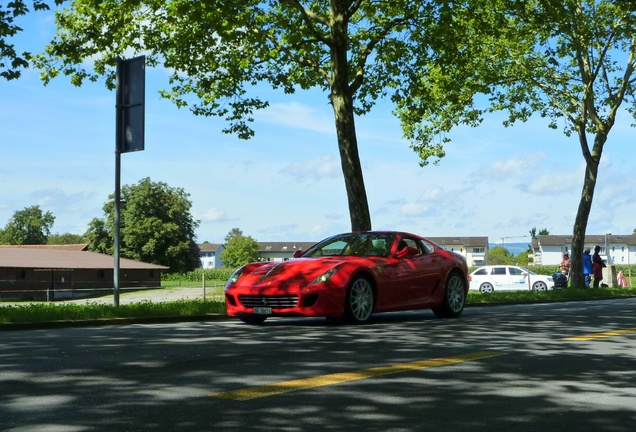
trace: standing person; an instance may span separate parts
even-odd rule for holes
[[[563,257],[560,265],[561,273],[565,275],[565,276],[569,278],[569,273],[571,265],[571,261],[567,252],[563,253]]]
[[[606,266],[599,254],[601,247],[597,245],[594,249],[594,253],[592,257],[593,267],[594,282],[593,287],[595,288],[599,288],[600,283],[602,279],[602,269]]]
[[[592,258],[590,254],[591,250],[588,246],[584,251],[583,256],[583,269],[585,284],[586,288],[590,288],[591,281],[593,272],[593,265]]]

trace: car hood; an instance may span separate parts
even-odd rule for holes
[[[245,266],[243,274],[236,285],[248,286],[270,285],[273,283],[288,285],[304,286],[313,282],[316,278],[332,268],[346,264],[353,264],[362,266],[369,265],[373,265],[374,261],[370,258],[352,257],[321,257],[317,258],[298,258],[282,262],[251,263]]]

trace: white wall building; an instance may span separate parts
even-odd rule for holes
[[[315,244],[317,242],[259,242],[260,247],[258,252],[260,261],[285,261],[291,259],[296,250],[300,250],[305,251]]]
[[[225,249],[225,246],[221,244],[204,243],[198,245],[199,249],[200,264],[202,269],[219,268],[223,265],[220,255]]]
[[[596,244],[601,247],[600,255],[608,264],[625,265],[636,264],[636,235],[586,235],[584,247],[589,247],[593,255]],[[572,243],[572,236],[545,235],[541,235],[533,245],[535,252],[535,264],[540,265],[551,265],[558,266],[565,252],[571,253]]]
[[[487,264],[486,260],[488,249],[488,237],[427,237],[432,241],[445,248],[454,252],[458,253],[466,258],[467,264],[469,266],[482,266]]]

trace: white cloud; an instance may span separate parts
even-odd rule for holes
[[[209,208],[199,219],[203,222],[224,222],[230,220],[227,215],[226,211],[221,209],[215,208]]]
[[[328,104],[325,104],[325,111],[319,111],[312,106],[300,103],[296,101],[289,102],[273,103],[266,109],[259,111],[255,116],[258,120],[267,123],[296,128],[327,134],[335,135],[335,129],[333,117],[329,116]]]
[[[525,183],[518,185],[518,189],[536,195],[552,195],[573,194],[580,195],[583,178],[578,173],[570,172],[554,172],[530,179]]]
[[[521,153],[512,157],[494,160],[481,170],[480,175],[476,177],[482,180],[486,178],[493,179],[504,179],[524,177],[531,175],[535,172],[541,161],[547,158],[546,152],[536,152],[534,153]]]
[[[340,165],[340,161],[336,159],[333,155],[325,153],[311,159],[303,161],[298,161],[286,166],[281,172],[281,174],[289,175],[296,181],[301,181],[304,179],[309,179],[313,181],[319,180],[325,178],[329,178],[341,176]]]

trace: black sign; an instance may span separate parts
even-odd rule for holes
[[[117,82],[117,149],[119,153],[123,153],[144,150],[144,138],[145,116],[144,110],[145,96],[145,55],[127,60],[119,60],[117,68],[118,77]]]

